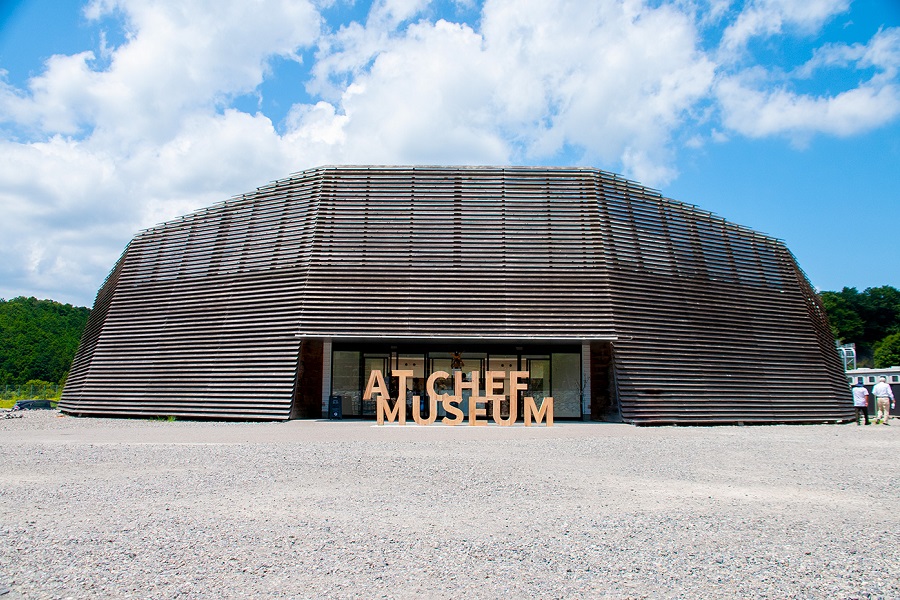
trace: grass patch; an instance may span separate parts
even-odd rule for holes
[[[23,400],[49,400],[51,403],[51,407],[55,409],[60,399],[63,390],[63,386],[39,380],[31,380],[25,384],[17,385],[0,385],[0,409],[12,409],[18,401]]]

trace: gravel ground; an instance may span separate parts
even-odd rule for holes
[[[72,418],[50,411],[34,411],[0,423],[0,598],[519,598],[900,598],[900,537],[896,515],[900,489],[895,466],[900,454],[900,427],[842,425],[698,428],[688,427],[638,428],[621,424],[558,423],[552,428],[374,426],[371,422],[208,423]]]

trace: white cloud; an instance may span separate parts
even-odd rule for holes
[[[709,140],[724,143],[738,135],[753,137],[787,135],[799,143],[817,133],[846,136],[882,125],[900,114],[897,74],[900,29],[884,29],[865,44],[823,46],[803,68],[777,78],[767,65],[753,65],[746,42],[791,31],[812,32],[848,8],[848,0],[751,0],[732,18],[729,0],[676,0],[672,3],[637,0],[486,0],[478,23],[465,24],[433,19],[436,5],[428,0],[375,0],[365,20],[329,32],[315,6],[330,6],[329,0],[93,0],[84,11],[88,19],[121,18],[127,35],[120,46],[111,46],[101,31],[96,48],[50,58],[42,71],[18,89],[0,75],[0,121],[7,138],[0,141],[0,236],[0,297],[28,290],[62,300],[89,302],[100,281],[136,230],[239,193],[305,167],[342,163],[483,164],[579,162],[616,170],[657,188],[677,177],[675,138],[696,149]],[[317,50],[309,80],[295,83],[306,88],[277,131],[268,116],[235,110],[234,98],[263,94],[273,56],[293,60],[309,49]],[[829,95],[800,94],[789,78],[814,78],[825,69],[870,73],[860,84]],[[720,47],[710,49],[705,28],[725,28]],[[472,0],[455,0],[460,8],[471,9]]]
[[[94,59],[94,53],[87,51],[70,56],[56,55],[46,60],[44,73],[30,80],[28,94],[18,91],[6,85],[0,97],[0,121],[14,122],[21,126],[47,133],[76,134],[96,110],[88,90],[96,75],[87,64]]]
[[[98,273],[105,273],[124,246],[119,231],[129,209],[112,194],[96,193],[109,183],[114,166],[108,156],[88,151],[82,144],[56,136],[46,142],[30,144],[0,143],[0,202],[4,216],[0,223],[0,279],[4,284],[0,296],[7,297],[18,295],[16,290],[27,289],[59,299],[91,298],[96,289]]]
[[[344,129],[349,119],[346,115],[337,115],[333,106],[323,100],[313,105],[298,104],[293,106],[286,120],[288,129],[292,133],[285,137],[295,144],[313,145],[325,148],[335,148],[343,146],[346,140]],[[356,88],[347,89],[347,95],[355,92]]]
[[[484,6],[481,31],[444,21],[414,23],[396,32],[382,19],[369,19],[366,26],[345,27],[328,40],[328,53],[317,61],[313,88],[330,97],[336,127],[340,126],[344,158],[356,161],[381,157],[381,162],[496,162],[552,160],[565,147],[583,148],[582,162],[620,163],[628,174],[658,185],[672,178],[669,135],[697,99],[708,94],[715,66],[698,50],[698,34],[689,18],[671,7],[649,8],[638,2],[560,2],[491,0]]]
[[[94,54],[88,51],[71,56],[52,56],[47,62],[45,71],[28,82],[28,95],[0,95],[2,113],[14,116],[19,123],[39,126],[45,133],[88,134],[95,129],[108,130],[123,142],[141,140],[162,143],[176,134],[194,111],[207,112],[230,97],[253,90],[263,79],[270,56],[293,56],[298,47],[312,44],[319,34],[320,18],[310,3],[279,0],[260,2],[193,0],[170,2],[147,0],[107,0],[92,4],[86,13],[94,18],[117,8],[127,17],[130,34],[123,45],[111,51],[109,69],[95,70],[92,65]]]
[[[698,48],[699,38],[691,20],[671,7],[649,8],[636,3],[594,5],[592,13],[580,10],[581,4],[567,4],[562,9],[538,1],[516,16],[517,3],[497,2],[504,9],[484,21],[489,49],[495,41],[505,72],[520,72],[519,86],[499,85],[505,105],[516,107],[511,113],[520,117],[509,122],[508,127],[527,132],[526,153],[529,157],[551,156],[566,144],[584,148],[584,162],[621,163],[626,173],[654,186],[668,182],[672,176],[669,152],[670,135],[694,104],[708,93],[715,67]],[[522,103],[521,97],[541,98],[537,106]],[[651,161],[661,168],[647,169]]]
[[[419,15],[428,5],[431,0],[375,0],[369,14],[368,22],[370,27],[373,25],[377,28],[384,28],[391,29],[396,27],[400,24]]]
[[[797,93],[785,82],[775,88],[771,74],[758,67],[722,77],[717,86],[716,91],[726,126],[746,136],[756,138],[777,135],[787,135],[798,145],[805,145],[813,134],[821,133],[845,137],[868,131],[890,122],[900,115],[900,86],[896,82],[897,68],[900,64],[900,29],[894,28],[877,32],[868,43],[851,45],[835,44],[824,46],[814,53],[813,58],[796,71],[799,78],[810,78],[818,70],[829,67],[861,69],[874,68],[875,73],[854,87],[835,93],[818,95]]]
[[[3,206],[0,296],[7,297],[29,290],[62,300],[87,303],[129,238],[140,228],[253,187],[293,170],[295,166],[268,118],[227,109],[229,98],[254,89],[263,80],[272,56],[293,57],[298,48],[312,46],[320,32],[321,20],[311,2],[299,1],[105,0],[92,3],[84,14],[95,19],[115,10],[126,19],[127,35],[123,45],[110,49],[102,37],[100,50],[108,54],[108,68],[99,67],[92,52],[50,57],[43,72],[30,80],[24,90],[0,83],[0,122],[6,123],[14,140],[0,143],[0,201]]]
[[[724,112],[725,124],[733,130],[749,137],[757,138],[786,133],[799,145],[804,145],[812,134],[825,133],[840,136],[848,136],[872,129],[896,118],[900,112],[900,86],[890,85],[881,87],[863,86],[828,97],[818,97],[793,93],[783,89],[771,91],[753,89],[742,84],[739,79],[731,79],[722,82],[717,89]]]
[[[797,69],[797,76],[809,78],[815,75],[816,71],[827,68],[874,68],[881,71],[878,80],[889,80],[895,77],[900,66],[900,28],[880,29],[867,44],[827,44],[817,49],[810,60]]]
[[[783,33],[785,28],[792,27],[808,34],[816,31],[833,16],[846,12],[850,6],[850,0],[753,0],[748,3],[733,23],[726,28],[722,40],[722,48],[729,53],[741,50],[751,38],[760,36],[765,37]]]
[[[340,130],[341,162],[412,163],[503,163],[509,160],[509,150],[496,129],[497,108],[492,102],[498,80],[497,68],[483,52],[481,37],[467,26],[440,21],[433,24],[423,22],[411,25],[403,35],[385,39],[382,32],[355,31],[353,40],[348,39],[349,31],[342,32],[344,53],[336,55],[329,72],[320,75],[337,79],[345,71],[355,74],[337,104],[328,109],[332,115],[332,126],[326,126],[321,119],[325,114],[321,105],[313,112],[319,119],[314,126],[319,130]],[[381,50],[372,58],[363,41],[375,37],[383,39]],[[306,114],[310,109],[296,106],[295,112]]]

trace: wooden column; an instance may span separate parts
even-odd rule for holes
[[[591,342],[590,347],[590,379],[591,405],[591,419],[597,421],[608,420],[613,406],[611,391],[610,369],[612,357],[611,346],[609,342]]]
[[[301,343],[296,380],[292,402],[291,419],[306,418],[322,418],[323,352],[323,340],[311,339],[304,339]]]

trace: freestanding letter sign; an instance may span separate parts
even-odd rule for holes
[[[508,374],[501,371],[488,371],[485,375],[485,395],[480,394],[480,371],[471,371],[466,379],[460,370],[454,373],[454,395],[436,393],[435,382],[439,379],[450,378],[450,374],[444,371],[436,371],[429,376],[425,387],[429,400],[429,415],[427,419],[421,416],[420,396],[412,396],[412,418],[417,425],[430,425],[436,421],[438,401],[449,416],[443,417],[442,422],[448,425],[459,425],[465,421],[465,415],[459,406],[464,400],[464,391],[468,391],[467,407],[469,426],[482,426],[487,424],[488,409],[486,405],[491,404],[490,415],[495,424],[509,426],[516,422],[519,394],[527,389],[528,371],[512,371],[508,373],[510,391],[508,418],[502,419],[501,403],[507,398],[502,395],[503,383]],[[376,418],[379,425],[396,421],[401,425],[406,425],[406,404],[405,397],[407,380],[413,376],[413,370],[396,370],[390,374],[397,379],[398,396],[391,407],[389,390],[381,370],[372,370],[363,397],[364,401],[376,396]],[[539,409],[532,396],[524,396],[524,425],[540,424],[543,420],[548,427],[553,425],[553,397],[545,397]]]

